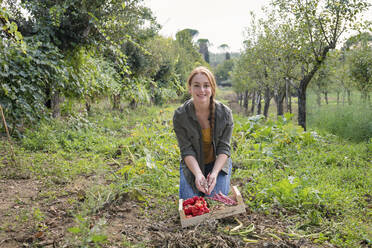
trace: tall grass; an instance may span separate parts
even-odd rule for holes
[[[355,142],[368,141],[372,136],[372,106],[368,103],[363,103],[358,99],[354,99],[353,104],[349,105],[337,104],[330,96],[330,102],[319,107],[315,102],[315,96],[310,95],[309,98],[307,110],[307,126],[310,128],[314,128],[327,131],[338,136]]]

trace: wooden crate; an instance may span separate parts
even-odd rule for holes
[[[233,186],[231,189],[232,191],[234,200],[236,200],[238,204],[233,206],[224,205],[222,209],[211,210],[211,211],[212,212],[201,215],[193,217],[187,218],[184,212],[183,207],[183,199],[179,199],[179,210],[181,225],[183,228],[189,226],[196,225],[206,220],[211,219],[218,219],[246,212],[245,207],[245,203],[244,205],[243,199],[237,187]]]

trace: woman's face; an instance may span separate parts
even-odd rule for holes
[[[197,74],[192,78],[191,83],[189,88],[189,92],[193,98],[195,104],[209,104],[211,95],[212,95],[212,88],[207,76],[203,74],[199,73],[200,74]]]

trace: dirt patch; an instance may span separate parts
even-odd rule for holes
[[[93,229],[100,220],[105,220],[104,232],[107,236],[107,243],[102,247],[129,247],[135,245],[147,247],[333,247],[325,245],[319,246],[308,239],[302,238],[294,238],[284,234],[289,232],[287,228],[293,224],[284,220],[274,214],[267,215],[253,212],[248,209],[246,213],[235,216],[246,227],[254,225],[254,231],[247,236],[231,235],[227,232],[239,224],[234,217],[230,217],[218,220],[207,220],[199,225],[186,228],[181,228],[177,206],[178,197],[174,196],[164,199],[152,199],[147,196],[148,202],[142,202],[132,199],[129,194],[124,194],[118,199],[105,206],[97,212],[90,215],[88,221],[89,228]],[[79,204],[74,204],[73,202],[83,201],[87,190],[100,181],[96,178],[83,176],[60,188],[47,186],[35,179],[20,180],[4,179],[0,180],[0,217],[2,221],[0,236],[0,247],[25,247],[29,246],[46,247],[74,247],[72,234],[67,231],[68,227],[76,226],[75,217],[71,213],[77,213]],[[246,242],[249,238],[250,242]]]
[[[84,197],[82,188],[86,180],[79,178],[77,183],[72,183],[79,186],[66,185],[65,188],[54,185],[46,185],[34,178],[30,179],[13,179],[5,178],[0,180],[0,219],[2,220],[0,224],[0,247],[26,247],[33,244],[43,247],[58,247],[58,244],[64,239],[66,228],[73,225],[75,217],[71,214],[76,206],[73,202],[77,202]]]
[[[288,232],[288,226],[293,225],[289,222],[280,220],[281,217],[252,212],[247,209],[247,212],[234,217],[230,217],[218,220],[207,220],[199,225],[186,228],[182,228],[180,222],[176,204],[161,204],[162,201],[154,201],[146,204],[125,198],[122,201],[103,209],[99,212],[97,217],[101,218],[104,217],[107,221],[108,247],[116,247],[124,244],[129,245],[138,245],[148,247],[333,247],[325,245],[320,246],[315,244],[310,240],[303,238],[292,238],[282,234]],[[225,230],[230,230],[238,225],[236,218],[243,223],[243,227],[247,227],[253,224],[255,228],[251,235],[246,236],[230,235]],[[172,197],[162,202],[176,203],[176,197]],[[247,242],[248,238],[252,242]]]
[[[29,179],[27,180],[11,180],[13,179],[8,180],[2,179],[0,182],[0,212],[4,211],[11,208],[20,208],[21,205],[26,204],[30,204],[35,198],[37,196],[38,190],[40,186],[40,182]]]
[[[41,183],[37,181],[29,179],[24,180],[20,179],[0,179],[0,217],[1,221],[0,244],[1,247],[14,247],[14,239],[20,239],[18,238],[25,233],[24,229],[29,230],[29,229],[25,227],[30,217],[32,210],[28,207],[35,204],[33,204],[38,194]],[[19,237],[15,238],[15,236]]]

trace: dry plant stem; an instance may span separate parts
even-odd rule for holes
[[[14,152],[10,136],[7,126],[7,125],[3,111],[3,109],[1,105],[0,106],[0,110],[2,117],[3,122],[7,135],[8,141],[10,146],[11,154],[12,161],[14,165],[16,165],[16,161]]]

